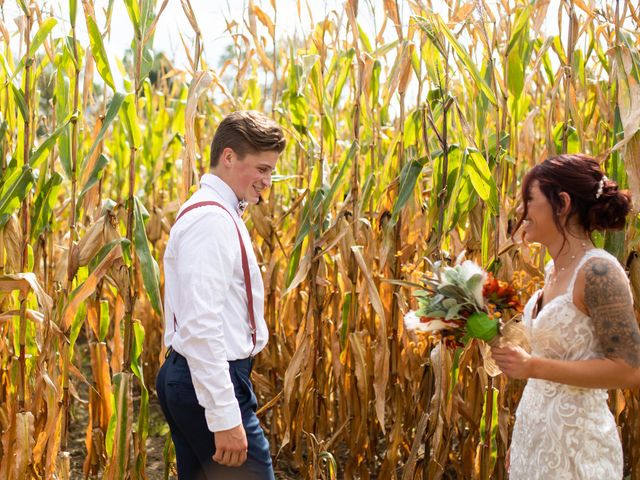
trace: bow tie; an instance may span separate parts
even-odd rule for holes
[[[244,200],[240,200],[236,208],[237,212],[239,216],[242,216],[246,209],[248,205],[248,202]]]

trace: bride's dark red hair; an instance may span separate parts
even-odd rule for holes
[[[560,220],[560,212],[563,206],[561,192],[567,193],[571,200],[570,217],[575,215],[580,225],[589,233],[595,230],[620,229],[624,228],[627,216],[631,209],[631,198],[629,192],[620,190],[616,182],[605,177],[597,161],[588,155],[580,154],[562,154],[548,159],[532,168],[524,177],[521,187],[524,210],[514,230],[516,232],[528,214],[527,201],[533,181],[537,180],[539,188],[551,205],[555,225],[566,239],[565,229]]]

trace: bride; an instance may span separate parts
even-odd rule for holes
[[[531,334],[532,353],[511,345],[493,348],[492,355],[501,370],[511,378],[529,379],[517,410],[511,445],[507,460],[511,480],[528,479],[621,479],[623,475],[622,447],[614,419],[607,405],[607,390],[640,386],[640,333],[634,312],[632,296],[625,272],[614,256],[593,246],[590,234],[596,230],[623,228],[630,209],[630,196],[604,175],[596,161],[585,155],[561,155],[546,160],[527,173],[522,184],[523,202],[519,226],[523,224],[525,241],[542,243],[553,259],[546,266],[545,287],[534,294],[525,307],[524,321]]]

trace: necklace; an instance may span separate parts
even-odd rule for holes
[[[571,266],[575,261],[578,255],[573,255],[569,257],[569,261],[565,266],[560,267],[554,262],[553,270],[551,278],[551,285],[556,285],[559,275],[565,272],[567,268]],[[586,252],[587,246],[586,242],[582,242],[581,245],[583,253]]]

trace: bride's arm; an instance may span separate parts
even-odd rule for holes
[[[608,260],[600,258],[595,258],[588,261],[580,273],[576,287],[576,303],[578,307],[585,310],[593,320],[596,334],[605,358],[576,361],[558,360],[531,356],[518,347],[493,348],[492,354],[498,365],[507,375],[516,378],[537,378],[580,387],[595,388],[632,388],[640,386],[640,333],[633,309],[633,302],[627,279],[623,272]]]

